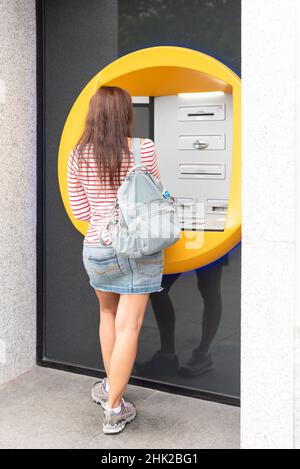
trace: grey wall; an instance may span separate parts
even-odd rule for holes
[[[0,130],[0,142],[1,146],[0,159],[1,174],[0,195],[0,218],[1,222],[0,241],[0,385],[30,368],[35,361],[36,281],[35,277],[36,249],[35,235],[36,225],[36,99],[35,90],[36,83],[35,30],[35,0],[0,0]]]

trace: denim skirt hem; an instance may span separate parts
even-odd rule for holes
[[[110,287],[109,285],[98,287],[100,286],[95,286],[90,280],[90,285],[95,289],[100,291],[117,293],[118,294],[142,294],[158,292],[162,291],[164,288],[159,285],[155,286],[139,287],[135,287],[132,289],[116,287],[112,285]]]

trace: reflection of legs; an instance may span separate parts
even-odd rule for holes
[[[175,352],[175,311],[172,302],[170,298],[169,293],[170,288],[176,280],[180,274],[176,274],[172,275],[163,275],[162,285],[165,289],[160,292],[151,293],[150,298],[153,310],[158,326],[160,335],[161,345],[161,351],[165,353],[171,353],[171,354]]]
[[[138,340],[144,317],[145,310],[148,302],[149,294],[133,294],[127,295],[125,294],[120,296],[116,317],[115,324],[116,339],[111,358],[110,365],[109,383],[110,389],[109,393],[108,406],[111,408],[120,406],[121,398],[129,380],[133,365],[137,354]]]
[[[202,338],[197,350],[206,353],[208,352],[212,342],[215,337],[220,324],[222,309],[221,282],[222,268],[224,267],[219,262],[207,268],[198,270],[196,271],[197,277],[198,287],[203,297],[204,305],[202,327]]]
[[[208,353],[212,342],[216,335],[220,323],[222,310],[221,285],[222,264],[216,263],[206,268],[200,269],[196,271],[198,288],[203,298],[204,304],[202,327],[202,337],[199,346],[193,350],[191,356],[185,365],[180,368],[179,373],[185,377],[198,376],[212,369],[213,365],[212,356]]]
[[[101,349],[104,367],[106,372],[107,376],[109,376],[110,364],[111,356],[115,341],[115,319],[120,295],[116,293],[110,292],[105,292],[94,289],[98,298],[100,305],[100,313],[99,336]]]
[[[162,285],[165,289],[160,292],[151,293],[150,298],[155,317],[158,325],[160,335],[161,349],[155,352],[151,358],[145,362],[135,364],[135,372],[147,376],[151,376],[164,375],[162,376],[172,375],[176,373],[178,369],[178,358],[175,354],[175,311],[169,295],[169,290],[180,274],[175,274],[171,275],[164,275],[162,281]]]

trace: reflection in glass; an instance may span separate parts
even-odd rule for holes
[[[172,45],[191,48],[211,55],[218,59],[240,74],[241,64],[241,0],[211,0],[207,1],[199,0],[120,0],[118,4],[118,37],[119,57],[135,50],[158,45]]]
[[[138,356],[133,372],[134,376],[147,378],[195,389],[200,389],[235,397],[239,397],[240,303],[240,244],[221,259],[209,265],[191,272],[163,276],[163,292],[151,294],[149,304],[141,334]]]

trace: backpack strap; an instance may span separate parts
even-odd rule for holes
[[[138,138],[132,138],[132,149],[134,156],[134,162],[133,166],[128,172],[125,179],[127,180],[136,170],[140,170],[143,169],[147,171],[145,172],[149,172],[148,168],[145,164],[141,163],[140,146],[140,139]]]
[[[138,165],[141,164],[140,149],[140,139],[138,138],[133,138],[132,141],[132,146],[134,157],[134,165]]]

